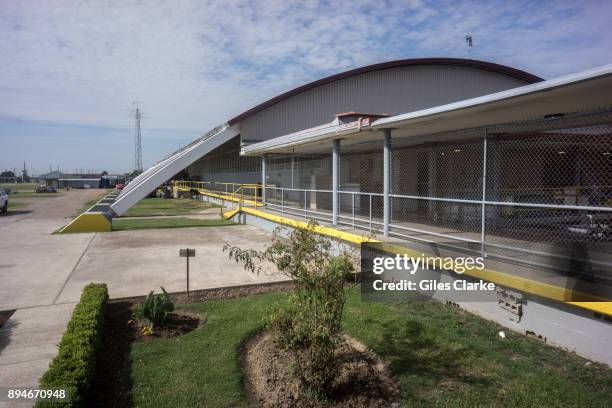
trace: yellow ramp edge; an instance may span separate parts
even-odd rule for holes
[[[91,232],[110,232],[112,226],[110,217],[104,213],[100,212],[93,212],[89,213],[84,213],[79,215],[59,231],[59,233],[68,233]]]
[[[240,212],[239,208],[234,209],[226,212],[221,213],[223,214],[223,219],[227,220],[228,219],[232,218],[235,215]]]

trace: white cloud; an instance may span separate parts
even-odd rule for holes
[[[0,115],[37,120],[117,126],[129,126],[128,110],[133,99],[141,100],[147,116],[145,127],[192,130],[202,132],[268,98],[310,80],[358,66],[390,59],[425,56],[466,56],[463,35],[473,33],[475,45],[474,57],[515,66],[549,77],[575,71],[610,62],[612,35],[608,21],[611,9],[608,2],[553,2],[534,5],[530,2],[410,1],[373,2],[364,0],[312,1],[124,1],[103,2],[59,1],[52,2],[5,0],[0,4]]]

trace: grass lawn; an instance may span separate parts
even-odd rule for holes
[[[212,219],[199,219],[177,218],[155,218],[127,219],[115,218],[112,222],[112,227],[113,231],[130,230],[151,229],[168,228],[195,227],[200,226],[222,226],[235,225],[231,220]]]
[[[12,193],[16,191],[21,192],[34,192],[38,184],[36,183],[0,183],[0,188],[8,189]]]
[[[612,370],[524,336],[507,331],[507,339],[498,337],[500,326],[442,303],[424,302],[397,304],[362,303],[357,289],[351,291],[347,305],[344,323],[345,330],[360,340],[387,362],[392,373],[400,382],[405,406],[451,406],[456,407],[503,406],[612,407]],[[207,314],[209,318],[203,327],[178,338],[158,339],[134,344],[131,351],[132,367],[132,394],[134,406],[210,407],[249,406],[243,391],[238,351],[242,342],[262,327],[262,319],[273,306],[286,299],[286,294],[277,293],[179,306],[179,308]]]
[[[145,198],[136,205],[128,210],[123,216],[128,217],[166,216],[175,215],[181,215],[196,214],[200,211],[213,207],[214,205],[198,200],[188,199],[173,199],[151,198]]]
[[[9,198],[9,205],[8,207],[9,211],[14,210],[20,210],[29,207],[35,201],[31,200],[21,200]]]
[[[40,200],[48,199],[49,198],[58,197],[62,193],[37,193],[26,190],[13,190],[9,195],[9,210],[17,210],[27,208],[32,204]]]

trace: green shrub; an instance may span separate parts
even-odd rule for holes
[[[47,371],[40,380],[40,388],[47,388],[66,389],[70,397],[70,402],[37,402],[36,407],[58,406],[65,407],[80,407],[85,406],[90,389],[91,382],[95,371],[96,354],[100,345],[104,320],[103,314],[108,298],[107,288],[105,284],[96,284],[92,283],[85,287],[81,296],[80,301],[75,307],[70,321],[59,345],[58,353],[51,363]]]
[[[257,273],[261,273],[264,264],[269,262],[275,265],[279,272],[291,278],[295,285],[288,307],[275,312],[269,320],[269,324],[277,333],[283,345],[295,353],[297,373],[305,386],[317,395],[324,397],[329,394],[339,369],[336,353],[342,343],[341,324],[346,298],[345,282],[348,276],[354,269],[353,255],[349,253],[334,254],[330,240],[316,233],[316,223],[312,222],[304,229],[295,229],[286,235],[280,230],[275,231],[272,243],[265,251],[238,248],[227,245],[223,249],[229,251],[230,258],[244,265],[246,269]]]
[[[174,305],[165,289],[161,286],[162,293],[156,295],[152,290],[148,295],[143,303],[139,306],[136,314],[138,318],[146,319],[151,325],[151,327],[161,327],[165,324],[168,313],[174,311]]]

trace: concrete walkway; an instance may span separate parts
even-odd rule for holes
[[[21,389],[37,388],[39,379],[47,369],[51,360],[57,354],[57,348],[75,304],[63,304],[26,308],[17,310],[0,330],[0,386]],[[31,406],[31,403],[24,403],[20,404],[3,402],[0,406]]]

